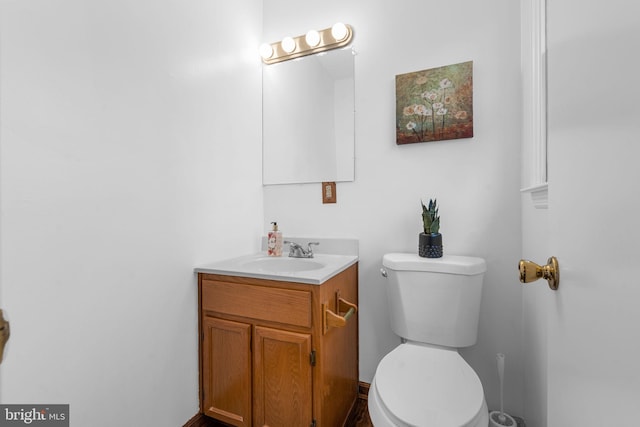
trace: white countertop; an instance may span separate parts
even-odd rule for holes
[[[195,268],[195,273],[203,273],[235,276],[313,284],[321,284],[354,264],[358,261],[358,255],[341,255],[316,253],[313,258],[289,258],[286,250],[282,257],[269,257],[265,251],[206,264]],[[291,265],[291,270],[286,265]],[[309,269],[304,268],[307,264]]]

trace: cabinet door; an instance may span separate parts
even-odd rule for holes
[[[311,425],[312,419],[312,369],[310,360],[311,346],[311,335],[291,332],[262,327],[255,327],[254,354],[254,426],[278,427],[307,426]]]
[[[207,415],[235,426],[251,427],[251,325],[209,317],[203,317],[203,329],[204,333],[202,357],[203,393],[203,412]]]

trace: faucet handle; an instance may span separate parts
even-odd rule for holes
[[[312,245],[316,245],[316,246],[320,244],[319,242],[309,242],[308,245],[308,253],[313,253]]]
[[[289,244],[289,257],[302,257],[304,250],[298,243],[291,241],[285,240],[284,242],[285,244]]]

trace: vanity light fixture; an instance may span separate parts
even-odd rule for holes
[[[293,38],[288,36],[288,37],[283,38],[280,44],[282,50],[288,54],[291,54],[296,48],[296,43],[293,39]]]
[[[316,48],[319,44],[321,39],[320,37],[320,33],[316,30],[309,30],[305,36],[305,41],[309,47]]]
[[[282,41],[276,42],[270,44],[266,43],[260,46],[260,54],[264,63],[269,64],[280,62],[345,46],[351,42],[353,35],[353,31],[350,25],[342,23],[337,23],[330,28],[318,31],[312,29],[304,35],[293,37],[284,37]]]
[[[272,57],[274,53],[274,50],[271,45],[267,43],[263,43],[260,47],[259,52],[260,52],[260,56],[265,59],[268,59]]]
[[[345,24],[339,22],[339,23],[334,24],[331,29],[331,33],[334,39],[338,41],[342,41],[346,38],[348,34],[348,30]]]

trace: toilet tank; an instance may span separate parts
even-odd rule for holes
[[[486,271],[486,263],[482,258],[447,255],[440,258],[425,258],[409,253],[391,253],[383,256],[383,267],[382,272],[386,277],[386,284],[392,330],[402,338],[413,341],[455,348],[470,346],[476,344],[484,272]]]

